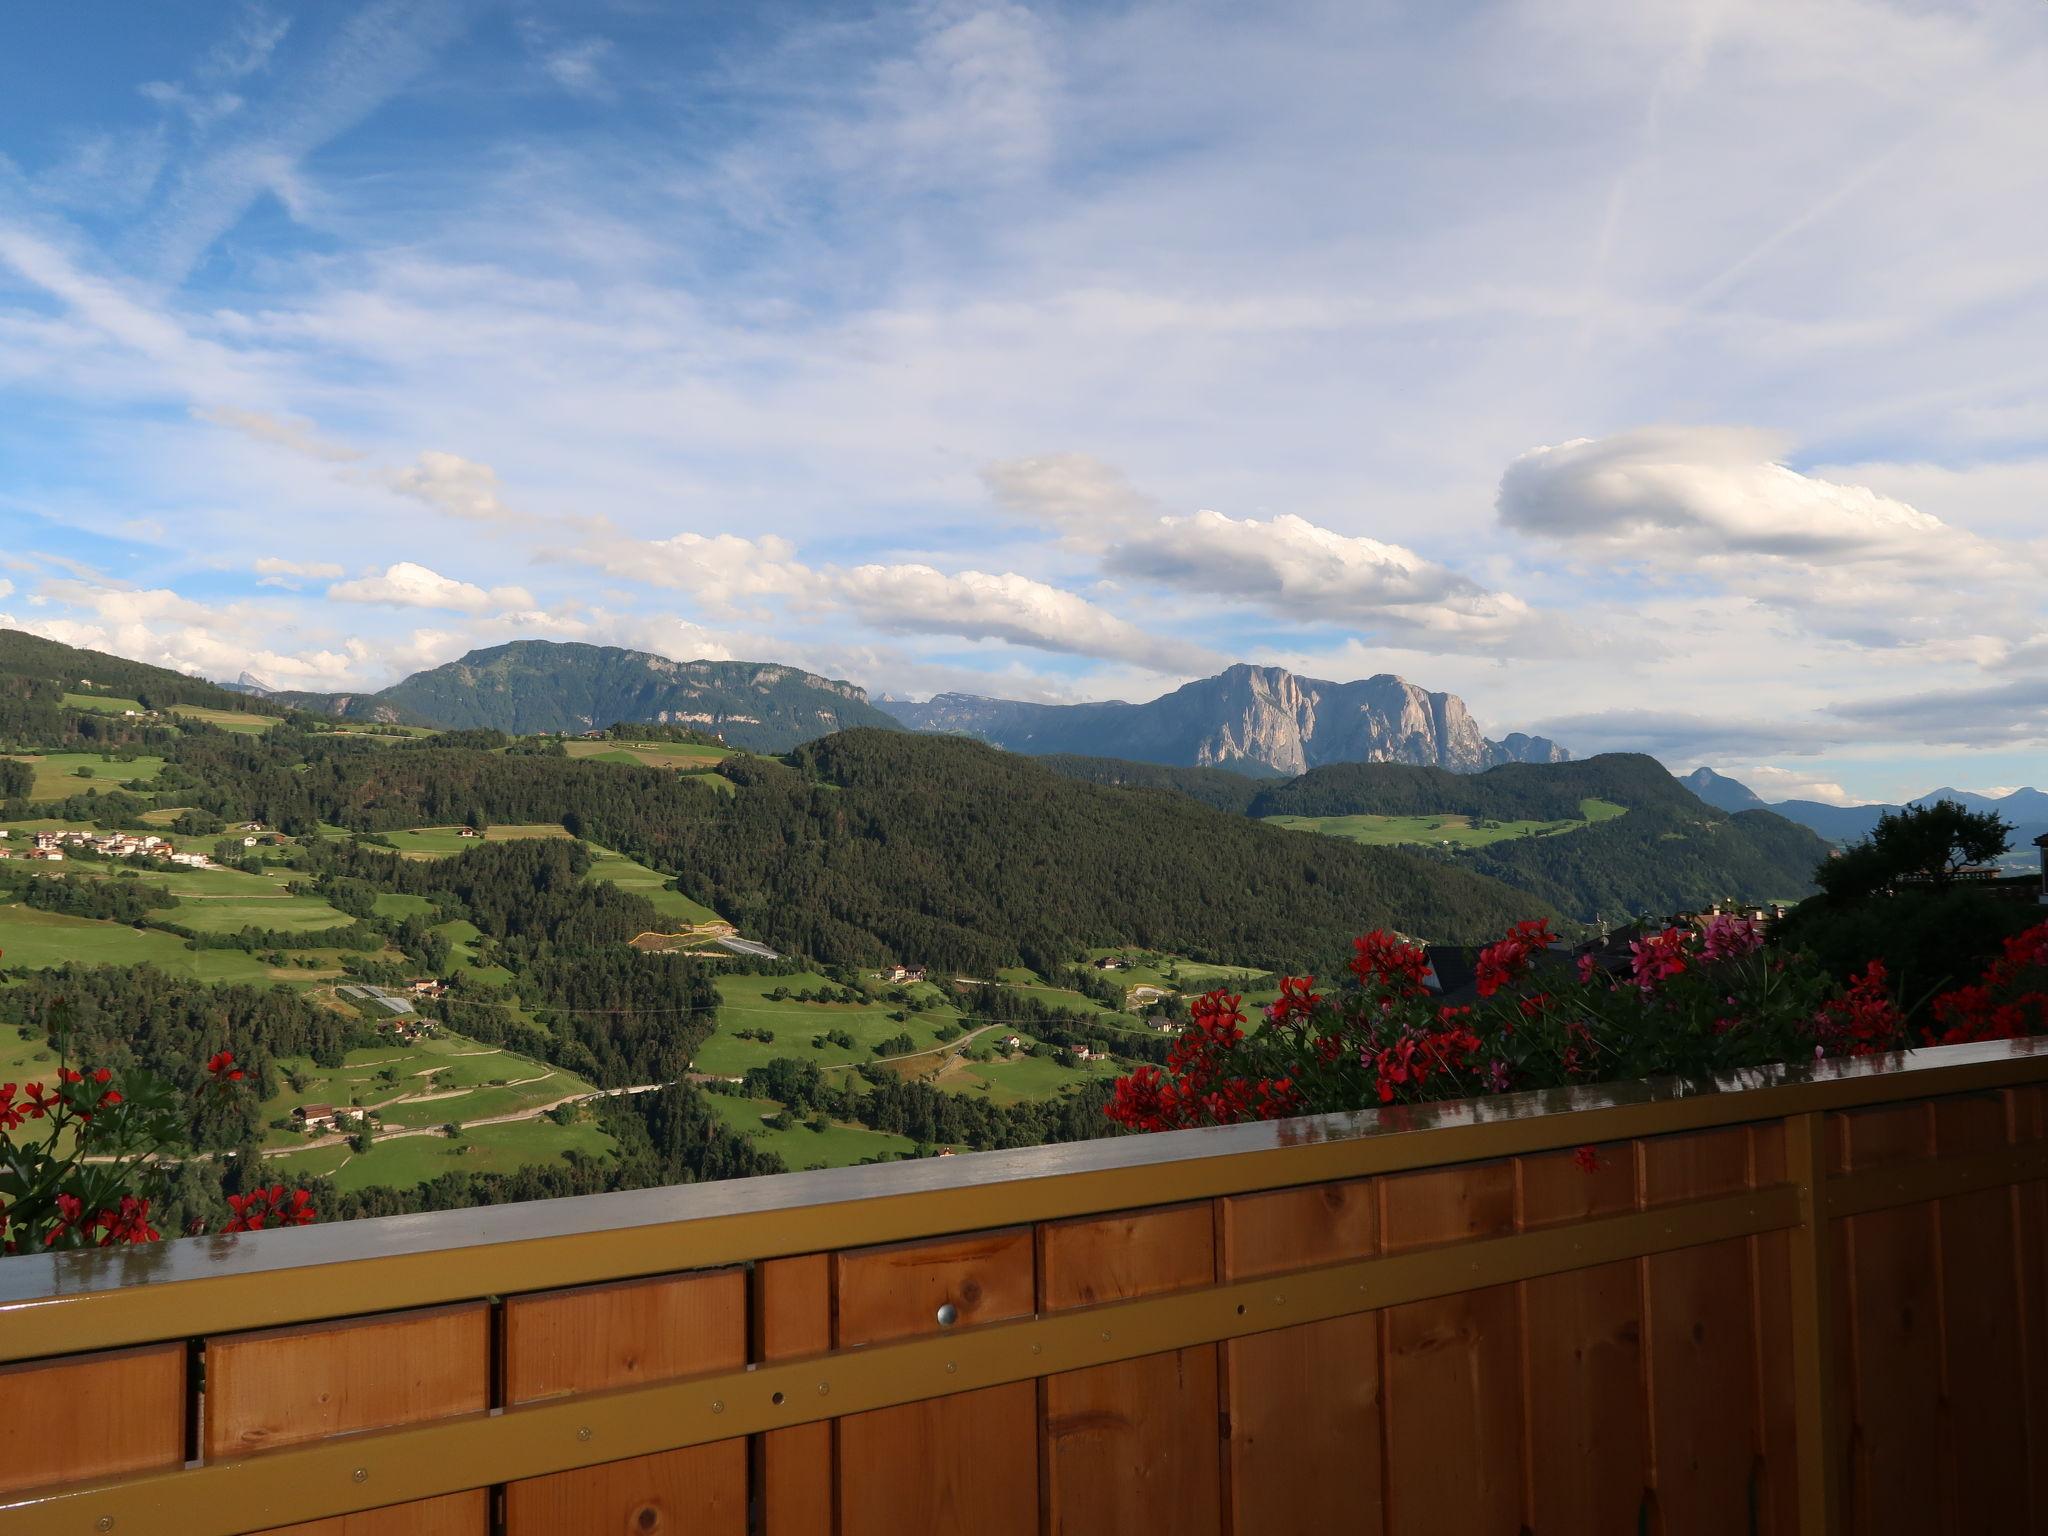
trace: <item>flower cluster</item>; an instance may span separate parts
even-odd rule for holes
[[[192,1105],[154,1075],[131,1071],[118,1080],[110,1067],[60,1065],[54,1083],[0,1083],[0,1253],[129,1245],[157,1241],[161,1234],[150,1218],[169,1174],[187,1144]],[[229,1198],[234,1217],[222,1229],[233,1232],[309,1223],[315,1216],[308,1192],[275,1187]],[[235,1094],[248,1075],[225,1049],[208,1059],[198,1094]]]
[[[2016,1038],[2048,1032],[2048,922],[2004,941],[2003,952],[1986,969],[1978,983],[1960,988],[1934,1000],[1931,1008],[1937,1024],[1923,1032],[1930,1043],[1945,1044]]]
[[[1636,940],[1617,975],[1590,954],[1569,965],[1545,922],[1519,923],[1477,956],[1475,1005],[1447,1007],[1432,992],[1427,952],[1395,934],[1375,930],[1356,939],[1350,968],[1354,986],[1320,993],[1312,977],[1284,977],[1258,1028],[1248,1033],[1241,998],[1218,992],[1200,999],[1164,1067],[1143,1067],[1117,1082],[1108,1115],[1133,1130],[1157,1130],[1600,1081],[1668,1075],[1701,1076],[1774,1063],[1892,1051],[1910,1043],[1884,964],[1874,961],[1842,987],[1802,956],[1768,952],[1757,923],[1719,916],[1700,930],[1671,927]],[[1950,1043],[2048,1033],[2048,922],[2010,940],[1980,981],[1933,1000],[1929,1043]]]

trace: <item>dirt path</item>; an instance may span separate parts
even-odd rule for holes
[[[517,1111],[457,1123],[459,1129],[466,1131],[477,1127],[513,1123],[534,1119],[564,1105],[611,1097],[635,1095],[658,1090],[668,1084],[651,1083],[570,1095]],[[346,1144],[349,1138],[346,1133],[331,1133],[288,1147],[264,1149],[262,1156],[267,1159],[288,1156],[299,1152]],[[400,1128],[376,1133],[370,1138],[374,1143],[419,1136],[445,1136],[442,1126]],[[422,1102],[416,1099],[403,1102]]]

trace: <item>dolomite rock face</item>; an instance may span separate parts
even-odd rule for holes
[[[1211,766],[1293,776],[1329,762],[1399,762],[1473,773],[1507,761],[1563,762],[1570,755],[1550,740],[1516,734],[1496,743],[1484,737],[1460,698],[1423,689],[1390,674],[1344,683],[1301,677],[1283,669],[1240,664],[1145,704],[1046,705],[944,693],[921,705],[883,699],[879,706],[913,729],[968,734],[1014,751],[1105,756],[1183,766]]]

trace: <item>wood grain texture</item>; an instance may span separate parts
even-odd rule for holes
[[[184,1460],[186,1408],[186,1348],[180,1342],[0,1367],[0,1494],[55,1484],[177,1466]]]
[[[488,1306],[478,1302],[367,1318],[211,1337],[206,1342],[206,1383],[201,1440],[206,1460],[226,1459],[342,1434],[484,1410],[488,1392]],[[477,1490],[278,1529],[272,1536],[480,1536],[488,1526],[488,1490]]]
[[[1225,1481],[1232,1536],[1290,1536],[1294,1532],[1339,1530],[1374,1536],[1383,1530],[1378,1319],[1372,1312],[1230,1341],[1223,1360],[1228,1439]],[[1369,1257],[1377,1251],[1377,1190],[1369,1179],[1224,1199],[1219,1203],[1221,1279],[1235,1280]]]
[[[2016,1238],[2015,1273],[2029,1463],[2029,1497],[2033,1531],[2048,1531],[2048,1183],[2036,1181],[2014,1186],[2011,1196]],[[2010,1138],[2016,1144],[2048,1140],[2048,1088],[2029,1087],[2008,1091],[2005,1096]]]
[[[1757,1421],[1761,1428],[1757,1509],[1759,1536],[1797,1536],[1798,1514],[1797,1413],[1793,1374],[1792,1233],[1771,1231],[1750,1239],[1751,1286],[1756,1319],[1754,1372],[1757,1394]],[[1787,1181],[1785,1126],[1782,1121],[1749,1128],[1750,1186],[1761,1190]],[[1847,1401],[1846,1351],[1837,1343],[1838,1401]]]
[[[1849,1403],[1852,1452],[1849,1489],[1849,1524],[1854,1532],[1923,1535],[1941,1530],[1939,1457],[1936,1453],[1935,1408],[1941,1399],[1940,1287],[1934,1205],[1928,1203],[1856,1216],[1838,1224],[1845,1232],[1843,1315],[1847,1318],[1854,1377]],[[1854,1171],[1924,1159],[1931,1154],[1932,1120],[1924,1104],[1841,1116],[1845,1168]]]
[[[1649,1455],[1639,1279],[1635,1262],[1624,1261],[1525,1282],[1519,1288],[1524,1375],[1526,1522],[1534,1533],[1631,1531],[1644,1503]],[[1568,1152],[1528,1157],[1517,1162],[1518,1227],[1526,1232],[1631,1211],[1636,1199],[1635,1153],[1631,1144],[1596,1147],[1599,1165],[1589,1172]]]
[[[1987,1189],[1940,1200],[1938,1222],[1944,1386],[1939,1415],[1939,1451],[1943,1476],[1943,1529],[1954,1536],[2018,1526],[2029,1504],[2023,1337],[2019,1320],[2018,1257],[2011,1189]],[[2009,1144],[2005,1105],[1993,1094],[1937,1100],[1933,1108],[1936,1156],[1960,1156],[1997,1150]]]
[[[732,1268],[512,1297],[503,1309],[503,1379],[508,1405],[642,1384],[744,1365],[748,1354],[745,1271]],[[738,1439],[511,1482],[505,1489],[505,1536],[745,1536],[748,1497],[747,1442]]]
[[[763,1536],[832,1536],[834,1520],[836,1426],[830,1421],[771,1431],[758,1438],[758,1481]],[[754,1266],[755,1357],[764,1361],[826,1353],[833,1341],[832,1256],[815,1254],[765,1261]]]
[[[1222,1530],[1218,1351],[1207,1345],[1045,1378],[1043,1385],[1043,1496],[1049,1536],[1207,1536]],[[1210,1202],[1043,1225],[1038,1240],[1040,1305],[1053,1310],[1156,1294],[1213,1283],[1215,1270],[1214,1214]]]
[[[1516,1286],[1507,1285],[1387,1309],[1382,1313],[1387,1529],[1397,1536],[1514,1536],[1521,1530],[1523,1424],[1519,1303]],[[1510,1234],[1515,1224],[1515,1169],[1511,1162],[1496,1162],[1385,1178],[1380,1182],[1382,1250],[1389,1254],[1476,1238]]]
[[[1755,1379],[1757,1351],[1748,1241],[1740,1239],[1650,1257],[1642,1261],[1646,1354],[1650,1392],[1652,1472],[1660,1529],[1670,1536],[1717,1536],[1746,1529],[1763,1446]],[[1743,1190],[1750,1180],[1747,1132],[1737,1128],[1694,1135],[1651,1138],[1640,1144],[1640,1201],[1645,1209]]]
[[[1036,1385],[1022,1382],[850,1416],[839,1421],[839,1529],[843,1536],[944,1536],[970,1531],[995,1536],[1036,1536],[1040,1524]],[[938,1240],[846,1251],[836,1255],[837,1344],[842,1347],[945,1334],[936,1312],[949,1303],[958,1313],[952,1329],[1030,1315],[1035,1311],[1034,1232],[1024,1227]]]

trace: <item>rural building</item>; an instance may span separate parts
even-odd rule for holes
[[[1127,969],[1131,963],[1128,959],[1118,956],[1106,956],[1097,959],[1094,963],[1096,969],[1107,971]]]

